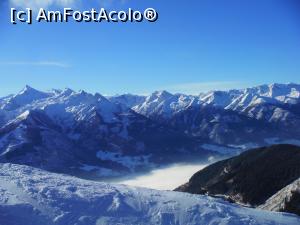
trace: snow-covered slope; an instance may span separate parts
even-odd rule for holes
[[[259,206],[259,208],[267,210],[276,211],[286,211],[294,213],[300,215],[300,198],[299,200],[300,194],[300,178],[299,178],[292,183],[281,190],[279,191],[267,200],[263,205]]]
[[[161,119],[167,119],[171,117],[173,115],[195,104],[195,102],[196,98],[194,96],[190,96],[181,94],[178,94],[174,95],[166,91],[156,91],[147,97],[144,102],[132,108],[136,111],[136,112],[149,117],[157,119],[161,116]]]
[[[126,106],[130,108],[132,108],[138,105],[143,103],[145,101],[146,97],[144,96],[135,95],[131,94],[125,94],[121,95],[110,96],[106,97],[112,102],[114,103],[118,103]]]
[[[47,93],[36,90],[31,87],[27,85],[23,90],[21,90],[18,94],[7,97],[2,103],[0,108],[4,109],[5,110],[13,110],[26,105],[27,104],[33,103],[35,101],[45,98],[49,97],[53,94],[51,93]]]
[[[201,95],[201,100],[207,104],[213,104],[221,106],[228,109],[235,109],[244,110],[251,106],[262,104],[279,104],[277,103],[286,104],[294,104],[299,103],[300,95],[300,85],[291,83],[287,84],[278,84],[274,83],[269,85],[261,85],[256,87],[248,88],[241,90],[234,90],[219,92],[221,91],[216,91],[210,92],[206,94]]]
[[[0,224],[11,225],[76,225],[90,225],[94,224],[109,225],[121,224],[126,225],[150,225],[154,224],[169,225],[196,225],[203,224],[254,225],[269,224],[294,225],[300,223],[300,218],[290,214],[270,212],[233,205],[227,202],[209,197],[168,191],[158,191],[146,189],[88,181],[68,176],[51,173],[25,166],[9,164],[0,164]]]

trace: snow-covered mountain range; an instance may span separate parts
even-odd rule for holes
[[[117,104],[98,94],[90,94],[83,91],[76,92],[69,89],[63,90],[55,90],[48,92],[42,92],[27,86],[17,94],[0,99],[0,162],[11,162],[29,165],[53,171],[93,177],[118,176],[129,173],[142,171],[157,165],[189,158],[207,159],[212,153],[203,149],[196,139],[183,134],[172,127],[152,120],[121,104]]]
[[[6,164],[0,164],[0,224],[11,225],[76,225],[90,225],[94,224],[109,225],[121,224],[128,225],[136,224],[141,225],[157,224],[166,225],[180,224],[189,225],[208,224],[241,225],[259,225],[263,224],[278,225],[294,225],[300,223],[300,218],[294,215],[285,213],[278,213],[243,207],[210,197],[169,191],[161,191],[117,185],[111,185],[48,172],[38,169],[22,165]]]
[[[269,144],[274,141],[278,143],[282,142],[291,143],[295,142],[299,144],[300,134],[300,85],[291,83],[287,84],[278,84],[264,85],[240,90],[220,91],[213,91],[195,96],[180,94],[172,94],[165,91],[156,92],[146,97],[142,103],[137,101],[135,106],[132,100],[128,100],[131,104],[126,105],[130,107],[136,112],[163,123],[170,125],[183,132],[192,136],[207,139],[217,144],[238,145],[250,144],[251,143],[255,146]],[[118,102],[121,96],[111,97],[114,102]],[[126,101],[119,101],[120,104],[125,105]]]
[[[84,91],[77,92],[70,89],[60,90],[52,90],[47,92],[39,91],[27,86],[19,93],[0,98],[0,162],[9,162],[28,165],[53,171],[67,173],[91,178],[95,177],[116,176],[136,172],[141,172],[150,168],[169,163],[189,160],[204,161],[213,156],[229,156],[251,147],[280,143],[287,143],[300,144],[300,85],[294,84],[271,84],[242,90],[220,91],[214,91],[196,96],[180,94],[172,94],[165,91],[158,91],[148,96],[139,96],[130,94],[114,96],[103,96],[99,94],[91,94]]]

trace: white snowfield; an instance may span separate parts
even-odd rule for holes
[[[79,179],[74,177],[47,172],[26,166],[9,164],[0,164],[0,225],[89,225],[93,224],[100,225],[122,225],[150,225],[154,224],[171,225],[187,225],[228,224],[233,225],[254,224],[265,225],[276,224],[293,225],[300,224],[300,217],[289,214],[271,212],[247,208],[228,203],[222,200],[209,197],[169,191],[161,191],[118,185],[111,185],[103,183]]]

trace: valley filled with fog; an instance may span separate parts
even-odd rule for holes
[[[113,183],[124,184],[133,186],[142,187],[160,190],[173,190],[179,186],[187,182],[193,174],[200,170],[209,165],[210,164],[175,164],[168,167],[163,168],[155,169],[148,173],[134,177],[130,177],[124,178],[120,180],[112,182]]]

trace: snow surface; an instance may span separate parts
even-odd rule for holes
[[[294,191],[300,193],[300,178],[296,180],[289,185],[279,191],[268,199],[263,205],[259,206],[259,208],[267,210],[276,211],[282,211],[285,207],[287,202],[289,202],[292,197]]]
[[[174,114],[183,110],[186,109],[194,104],[195,98],[194,96],[183,95],[179,94],[174,95],[168,92],[164,91],[157,91],[149,95],[145,100],[145,101],[140,104],[133,107],[132,109],[139,113],[147,116],[154,115],[161,115],[164,117],[169,118]]]
[[[155,190],[131,187],[123,185],[111,185],[104,183],[84,180],[64,175],[51,173],[25,166],[9,164],[0,164],[0,224],[11,225],[95,225],[114,225],[118,224],[129,225],[148,225],[155,224],[170,225],[174,224],[183,225],[216,224],[244,225],[278,224],[291,225],[300,224],[300,218],[291,214],[270,212],[254,209],[246,208],[210,197],[176,192]]]

